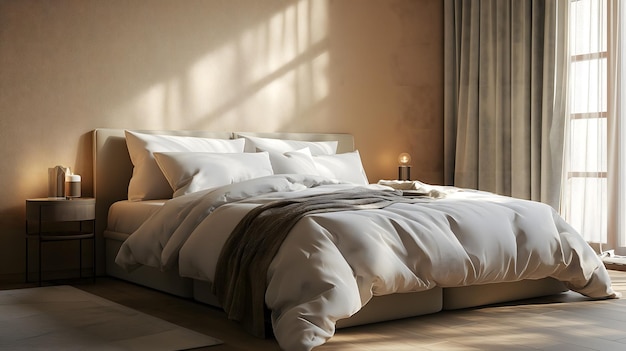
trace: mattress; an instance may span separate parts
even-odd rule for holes
[[[129,235],[136,230],[164,204],[167,200],[130,201],[129,201],[125,200],[116,202],[110,207],[108,217],[105,237],[123,241]]]

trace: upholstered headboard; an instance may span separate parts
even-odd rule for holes
[[[127,199],[128,185],[133,172],[133,168],[126,144],[124,129],[95,129],[93,133],[93,163],[94,167],[93,174],[94,195],[96,199],[96,231],[98,243],[103,243],[102,235],[107,223],[108,209],[114,202]],[[154,134],[188,136],[223,139],[230,139],[245,136],[252,136],[269,138],[311,141],[325,141],[334,140],[338,141],[337,153],[349,152],[354,150],[354,139],[352,135],[341,133],[271,133],[237,132],[192,131],[180,130],[137,130],[137,132]],[[98,251],[97,257],[102,259],[97,261],[98,273],[102,274],[104,251],[103,245],[97,244]]]

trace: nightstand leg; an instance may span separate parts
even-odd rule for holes
[[[95,221],[91,222],[93,223],[94,234],[92,238],[93,243],[92,252],[92,273],[93,281],[95,284],[96,278],[96,242],[95,225]]]
[[[80,239],[79,242],[79,279],[83,278],[82,277],[82,256],[83,258],[82,251],[82,239]],[[81,220],[79,223],[79,232],[83,233],[82,232],[83,230],[83,223]]]
[[[38,286],[41,286],[42,282],[42,255],[41,251],[42,249],[42,245],[41,238],[39,238],[38,243],[38,264],[39,268],[38,273]]]
[[[82,244],[82,240],[83,239],[79,240],[79,279],[82,279]]]
[[[26,220],[25,225],[25,283],[29,283],[29,235],[28,220]]]
[[[25,253],[25,283],[28,283],[29,281],[29,264],[28,259],[29,261],[28,250],[29,246],[28,237],[26,237],[25,242],[25,248],[26,246]]]
[[[41,210],[39,214],[38,229],[38,264],[39,268],[38,273],[38,286],[41,286],[42,282],[42,242],[41,237],[42,227]]]

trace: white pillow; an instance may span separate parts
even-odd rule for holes
[[[275,152],[269,152],[269,155],[274,174],[292,174],[315,175],[320,175],[315,164],[309,148],[308,147],[299,150],[284,152],[285,153]]]
[[[246,140],[245,145],[245,152],[256,152],[259,150],[275,152],[283,152],[299,150],[308,147],[312,155],[328,155],[335,154],[337,149],[338,141],[311,141],[289,140],[256,137],[241,135]]]
[[[128,187],[128,199],[132,201],[159,199],[167,199],[172,197],[172,190],[155,161],[153,152],[189,152],[193,151],[204,152],[235,153],[243,152],[245,139],[215,139],[181,136],[157,135],[125,131],[127,145],[131,161],[134,165],[133,174]]]
[[[362,185],[366,185],[369,183],[364,169],[361,160],[358,150],[351,152],[333,155],[324,155],[314,156],[313,158],[319,173],[319,175],[338,180]]]
[[[174,191],[174,197],[198,191],[240,182],[273,174],[268,152],[254,153],[234,153],[172,152],[160,153],[156,152],[154,155],[159,166]]]

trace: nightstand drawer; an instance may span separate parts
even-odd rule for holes
[[[26,220],[29,221],[57,222],[91,220],[95,218],[95,199],[91,198],[84,198],[67,200],[63,199],[32,199],[26,200]]]

